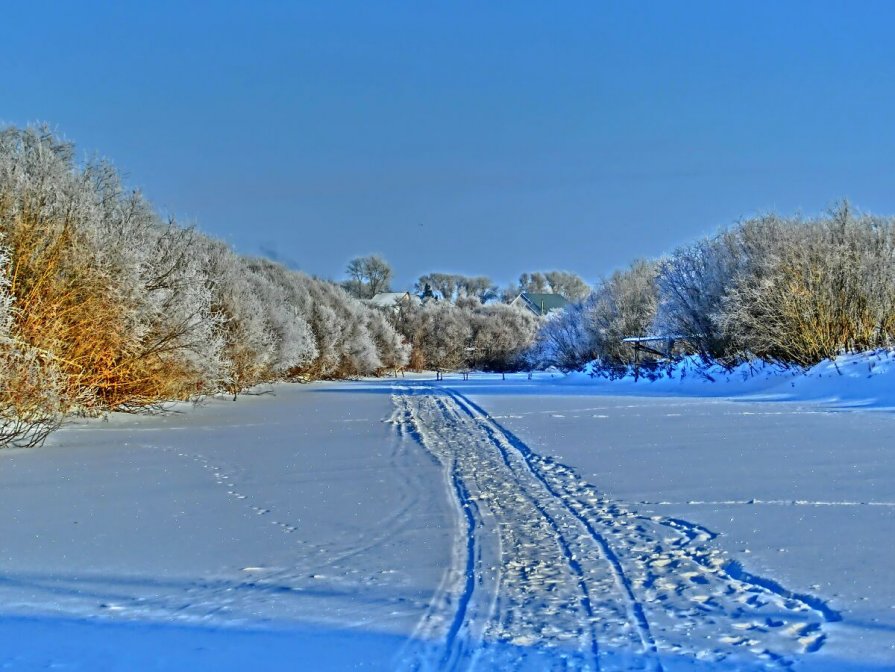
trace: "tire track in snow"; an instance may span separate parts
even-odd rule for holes
[[[442,464],[458,510],[458,532],[455,555],[450,574],[433,600],[403,661],[410,669],[498,669],[663,670],[663,661],[721,663],[745,670],[789,669],[799,656],[818,650],[825,641],[822,624],[840,617],[819,598],[790,591],[775,581],[751,574],[709,546],[716,534],[683,520],[638,514],[606,498],[569,468],[538,455],[470,400],[451,389],[414,386],[395,393],[395,406],[404,411],[402,426]],[[491,557],[493,566],[481,561]]]

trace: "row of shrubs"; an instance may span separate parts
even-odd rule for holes
[[[595,373],[616,377],[655,361],[636,352],[625,337],[658,334],[675,338],[679,352],[698,352],[706,361],[732,365],[755,358],[806,367],[842,352],[891,346],[895,340],[895,220],[856,213],[846,202],[819,218],[764,216],[749,219],[657,260],[640,260],[600,281],[589,296],[545,320],[510,305],[486,302],[493,292],[446,291],[442,300],[385,311],[349,294],[341,287],[262,259],[240,257],[224,244],[158,214],[139,193],[124,188],[118,173],[108,162],[76,162],[73,146],[43,128],[0,129],[0,445],[37,443],[68,414],[151,407],[163,401],[226,391],[232,394],[270,380],[348,377],[404,367],[506,371],[554,366],[571,371],[592,362]],[[580,299],[584,285],[579,278],[573,293]]]
[[[697,352],[706,361],[730,365],[756,358],[788,365],[809,366],[840,353],[892,346],[895,341],[895,220],[855,212],[848,203],[842,203],[820,218],[767,216],[754,217],[682,248],[661,260],[640,260],[600,282],[590,297],[547,322],[540,330],[533,356],[541,364],[575,370],[594,360],[594,371],[612,377],[625,374],[643,356],[622,339],[629,336],[660,335],[676,338],[679,352]]]
[[[124,189],[118,172],[106,161],[76,162],[74,147],[43,128],[0,129],[0,446],[37,443],[67,414],[137,408],[222,391],[236,392],[265,381],[299,378],[354,376],[405,365],[411,350],[384,314],[347,294],[342,288],[265,260],[240,257],[222,243],[158,214],[138,192]]]

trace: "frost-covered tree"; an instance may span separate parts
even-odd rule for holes
[[[392,269],[386,261],[377,255],[353,258],[347,265],[346,270],[349,279],[343,283],[343,288],[355,298],[364,299],[370,299],[378,293],[390,291],[390,284],[392,276]]]
[[[196,241],[196,246],[202,248],[204,252],[206,282],[212,297],[212,310],[218,318],[218,335],[223,343],[219,376],[215,383],[235,394],[240,391],[265,380],[274,360],[277,347],[275,336],[265,319],[266,307],[250,279],[253,274],[233,252],[221,242],[204,237]]]
[[[159,218],[137,193],[123,191],[115,171],[106,163],[75,164],[73,147],[43,128],[7,129],[0,132],[0,225],[13,252],[12,263],[16,280],[11,289],[19,308],[14,330],[20,342],[49,353],[68,380],[69,392],[82,406],[113,407],[151,403],[160,398],[183,397],[195,391],[196,382],[213,375],[220,343],[215,337],[216,325],[202,271],[202,261],[192,250],[193,232]]]
[[[472,345],[475,349],[471,354],[476,368],[492,371],[506,372],[526,368],[528,362],[526,355],[532,346],[539,322],[538,318],[525,309],[498,304],[491,306],[484,306],[470,313],[471,324],[473,332]]]
[[[415,285],[415,291],[421,295],[428,286],[440,299],[454,303],[467,299],[473,299],[474,301],[464,301],[468,305],[483,304],[497,296],[497,288],[487,276],[465,276],[460,274],[440,273],[430,273],[420,276]]]
[[[585,317],[591,307],[589,299],[584,302],[569,305],[564,310],[551,313],[544,317],[541,323],[533,345],[528,356],[534,368],[545,368],[553,366],[565,371],[577,370],[587,363],[597,358],[599,353],[597,341]]]
[[[527,354],[533,342],[539,320],[528,311],[500,304],[484,306],[471,296],[453,303],[443,301],[417,306],[406,306],[397,313],[387,313],[411,348],[410,357],[411,366],[417,369],[453,370],[470,367],[503,372],[517,370],[528,366]]]
[[[3,239],[0,237],[0,344],[5,344],[7,347],[11,342],[12,315],[13,297],[9,290],[11,283],[9,275],[10,258],[8,249],[3,244]]]
[[[409,338],[413,348],[412,365],[416,368],[426,368],[444,370],[451,370],[467,367],[469,360],[473,334],[470,311],[452,305],[446,302],[429,303],[417,309],[408,320]]]
[[[367,329],[376,345],[381,368],[394,369],[402,368],[409,362],[411,353],[411,346],[400,333],[388,320],[385,313],[377,310],[367,312],[366,316],[367,322]]]
[[[578,275],[565,271],[550,271],[544,272],[524,273],[520,275],[518,282],[509,286],[502,290],[501,297],[505,303],[509,303],[521,293],[554,293],[562,296],[571,302],[581,301],[587,298],[591,292],[590,286]]]
[[[596,360],[596,369],[614,375],[623,372],[634,360],[634,352],[631,346],[623,341],[626,337],[646,335],[655,319],[658,300],[655,280],[657,267],[655,262],[638,260],[625,270],[617,272],[600,282],[594,292],[582,303],[572,304],[560,313],[545,320],[539,331],[531,357],[542,365],[553,365],[565,370],[579,369],[592,360]]]
[[[735,348],[728,333],[721,326],[720,317],[725,297],[746,261],[739,252],[735,232],[727,231],[713,237],[702,239],[691,245],[679,248],[669,257],[660,261],[656,281],[659,294],[659,304],[654,331],[662,335],[683,338],[707,359],[715,360],[735,357]]]
[[[576,274],[565,271],[551,271],[544,274],[550,293],[555,293],[561,295],[571,302],[582,301],[590,294],[591,288],[581,277]]]
[[[308,321],[301,313],[298,306],[289,303],[286,290],[260,273],[252,272],[242,260],[242,266],[247,275],[255,296],[262,306],[262,316],[266,330],[273,338],[273,347],[267,365],[267,375],[272,378],[283,378],[294,372],[300,371],[310,365],[317,353],[315,341]]]
[[[38,444],[59,425],[66,402],[61,378],[54,362],[43,353],[17,340],[13,334],[14,298],[11,291],[12,283],[10,275],[11,255],[0,235],[0,448],[8,446],[30,447]]]
[[[358,375],[405,363],[408,347],[382,316],[336,286],[272,264],[241,259],[223,245],[158,214],[138,192],[124,187],[117,170],[106,161],[76,162],[73,146],[45,128],[0,129],[0,237],[3,241],[3,280],[0,290],[0,416],[34,425],[64,412],[131,408],[225,389],[237,391],[255,383],[292,377]],[[391,273],[379,260],[370,257],[364,271],[370,291],[378,291]]]
[[[637,260],[626,270],[616,272],[599,284],[588,306],[585,316],[596,343],[599,361],[610,370],[626,366],[634,362],[633,348],[622,340],[627,337],[647,335],[655,319],[658,302],[656,280],[657,265],[654,261]]]
[[[311,376],[334,377],[372,374],[382,369],[406,364],[407,351],[393,327],[383,319],[376,309],[353,297],[334,284],[313,278],[299,272],[290,271],[279,265],[263,259],[254,259],[249,262],[252,269],[266,277],[283,290],[284,299],[308,324],[316,346],[316,354],[307,365],[301,366],[296,372]]]

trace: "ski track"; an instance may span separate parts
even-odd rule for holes
[[[707,665],[723,663],[736,670],[789,670],[801,657],[819,650],[825,642],[824,625],[842,618],[820,598],[789,590],[775,580],[756,576],[711,546],[716,534],[701,526],[676,518],[640,514],[621,503],[605,497],[568,467],[537,454],[469,399],[447,387],[412,384],[393,387],[394,423],[403,438],[415,441],[442,465],[446,489],[455,504],[455,538],[451,564],[409,642],[396,661],[396,667],[409,670],[638,670],[658,672],[694,662]]]

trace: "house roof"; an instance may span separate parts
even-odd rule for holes
[[[419,303],[419,297],[408,292],[385,292],[378,293],[372,297],[369,301],[373,304],[380,307],[395,307],[403,303],[408,303],[415,304]]]
[[[569,302],[566,298],[558,294],[530,293],[522,292],[510,305],[523,305],[537,315],[542,316],[547,314],[555,310],[560,310],[567,306]]]

